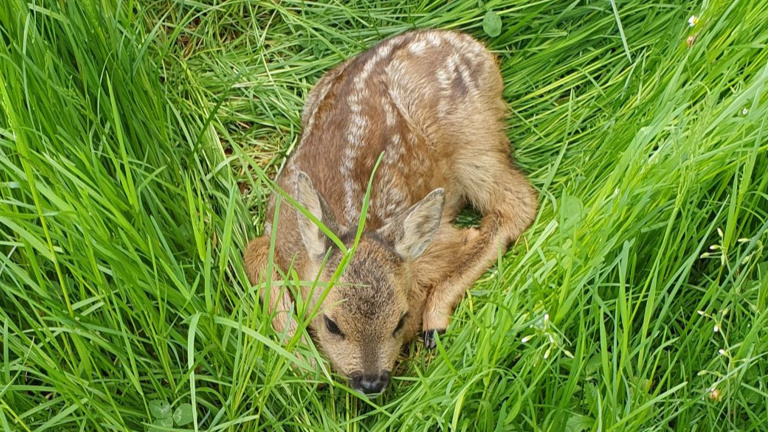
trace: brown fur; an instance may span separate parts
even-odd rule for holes
[[[318,317],[311,324],[318,343],[340,373],[351,377],[380,375],[390,370],[403,343],[411,339],[421,330],[445,330],[454,307],[473,282],[494,262],[498,253],[530,226],[537,212],[537,195],[523,174],[512,165],[510,146],[504,130],[505,106],[501,96],[503,84],[494,56],[478,42],[466,35],[448,31],[428,30],[407,33],[385,41],[327,72],[308,96],[302,119],[304,129],[300,144],[279,175],[277,183],[341,238],[350,243],[360,214],[367,183],[379,155],[384,157],[373,181],[369,211],[362,241],[339,283],[330,290]],[[312,222],[288,205],[282,205],[278,219],[275,262],[283,271],[292,264],[302,280],[315,280],[324,254],[332,245]],[[253,240],[245,253],[246,270],[253,284],[264,280],[270,239],[266,236]],[[292,333],[297,327],[288,313],[293,302],[275,286],[269,296],[276,330]],[[450,223],[459,211],[469,202],[484,215],[479,229],[459,230]],[[333,251],[319,279],[327,281],[341,258],[339,251]],[[324,316],[334,320],[345,336],[335,336],[325,327]],[[403,332],[391,334],[404,312],[409,314]],[[302,289],[303,300],[314,304],[320,293]],[[268,214],[274,214],[276,197],[271,198]]]

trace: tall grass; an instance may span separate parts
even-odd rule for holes
[[[597,1],[313,2],[230,1],[4,0],[0,7],[0,428],[5,431],[132,430],[201,430],[570,430],[763,430],[768,413],[768,233],[768,48],[768,3],[761,0],[656,3]],[[281,347],[256,292],[244,277],[241,255],[247,241],[262,230],[268,181],[298,141],[302,100],[323,71],[381,39],[415,27],[457,28],[481,38],[499,55],[511,114],[509,131],[517,159],[541,193],[541,212],[533,227],[466,296],[435,353],[415,342],[399,364],[395,380],[383,398],[366,401],[329,375],[291,367],[292,355]],[[488,9],[502,17],[502,33],[493,39],[483,33],[482,20]],[[700,18],[693,28],[686,22],[692,14]],[[163,410],[181,414],[172,421]]]

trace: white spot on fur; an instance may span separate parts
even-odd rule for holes
[[[392,141],[393,146],[400,147],[402,144],[402,137],[398,134],[393,134],[391,139]]]
[[[420,55],[424,53],[426,49],[426,42],[422,41],[417,41],[419,42],[414,42],[410,44],[409,49],[409,51],[415,55]]]
[[[426,42],[430,44],[431,46],[435,47],[440,46],[442,41],[441,40],[440,36],[437,35],[439,34],[432,32],[430,32],[425,35]]]
[[[441,89],[446,89],[449,87],[452,80],[452,72],[448,69],[439,69],[436,73],[437,80],[440,85]]]
[[[395,115],[394,108],[388,100],[383,103],[383,107],[385,114],[385,119],[387,127],[392,127],[396,124],[396,119]]]
[[[399,160],[403,156],[405,152],[405,148],[402,144],[402,135],[395,133],[390,137],[391,143],[385,151],[383,162],[388,165],[397,165]]]
[[[455,63],[454,63],[453,55],[447,59],[445,66],[441,68],[436,72],[436,76],[440,90],[440,102],[437,107],[439,116],[443,116],[446,115],[449,101],[447,100],[449,90],[453,81],[455,78]]]

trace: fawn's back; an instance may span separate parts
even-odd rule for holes
[[[490,131],[478,130],[488,116],[501,118],[505,112],[499,97],[502,84],[494,58],[484,47],[467,35],[445,31],[430,30],[413,32],[389,39],[330,71],[318,83],[309,96],[302,117],[304,132],[300,143],[279,177],[279,185],[287,191],[294,191],[297,171],[301,170],[307,173],[340,222],[356,226],[369,179],[379,156],[384,153],[371,190],[371,203],[366,225],[371,231],[376,229],[438,187],[449,185],[456,170],[477,168],[456,150],[470,142],[456,142],[456,137],[468,133],[481,135]],[[461,197],[446,189],[447,203],[459,201]],[[508,153],[506,143],[494,136],[491,141],[499,141],[499,152]]]

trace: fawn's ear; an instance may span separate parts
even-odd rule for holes
[[[296,196],[298,203],[302,206],[326,227],[335,234],[338,233],[338,228],[329,207],[326,202],[313,185],[311,180],[307,174],[302,171],[299,171],[296,192]],[[318,226],[301,212],[297,211],[298,226],[303,243],[311,259],[320,261],[327,251],[329,246],[329,239]]]
[[[440,188],[434,190],[421,200],[406,211],[400,216],[380,230],[380,234],[391,241],[398,255],[404,259],[414,259],[421,255],[434,238],[440,224],[444,203],[444,190]]]

